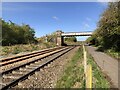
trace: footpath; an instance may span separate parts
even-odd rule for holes
[[[120,90],[120,79],[119,81],[120,77],[118,80],[118,76],[120,76],[120,60],[115,59],[106,54],[102,52],[96,51],[96,48],[91,46],[88,46],[86,47],[89,54],[91,54],[98,66],[101,68],[102,72],[103,72],[110,78],[113,85],[113,88],[119,88]]]

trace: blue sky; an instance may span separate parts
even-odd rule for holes
[[[3,2],[2,5],[2,17],[5,21],[9,21],[10,20],[13,22],[21,25],[23,23],[28,24],[34,29],[36,33],[36,37],[40,37],[53,32],[57,30],[61,30],[64,32],[75,32],[94,31],[96,27],[98,21],[100,17],[100,16],[107,6],[107,4],[106,3],[96,2],[57,2],[59,3],[51,2]],[[79,41],[80,40],[84,40],[88,37],[77,37]]]

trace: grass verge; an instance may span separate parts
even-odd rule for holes
[[[106,53],[112,57],[118,59],[120,59],[120,51],[118,52],[115,51],[111,49],[109,49],[104,52]]]
[[[109,81],[107,81],[106,77],[102,72],[95,62],[93,58],[89,53],[87,56],[88,61],[87,62],[87,63],[92,65],[92,74],[93,80],[92,87],[95,88],[102,88],[109,89],[110,88],[110,84]]]
[[[100,46],[98,46],[97,49],[97,51],[100,51],[105,53],[109,55],[114,58],[119,59],[120,59],[120,51],[116,51],[113,49],[106,49]]]
[[[75,52],[75,54],[69,63],[68,63],[62,76],[57,82],[55,87],[58,88],[79,88],[84,89],[86,88],[85,83],[84,74],[83,59],[83,52],[82,48],[79,48],[79,50]],[[88,55],[87,58],[87,60],[88,58],[87,63],[92,65],[92,77],[93,81],[92,84],[92,88],[94,88],[101,89],[101,88],[105,89],[105,90],[110,88],[110,84],[105,77],[105,76],[101,71],[100,69],[95,62],[90,54],[86,54]]]
[[[56,88],[68,88],[77,87],[81,87],[81,84],[82,86],[84,82],[82,82],[83,80],[83,70],[84,72],[82,64],[80,65],[79,65],[82,61],[82,50],[80,47],[79,50],[75,52],[75,54],[72,59],[68,64],[63,74],[63,75],[58,81],[56,85]]]

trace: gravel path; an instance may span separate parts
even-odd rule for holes
[[[42,69],[39,70],[41,71],[35,72],[36,73],[28,77],[29,78],[21,82],[17,85],[16,84],[15,88],[54,88],[56,84],[57,81],[63,73],[64,69],[65,69],[65,65],[69,62],[74,55],[75,51],[79,48],[77,46],[76,48],[72,50],[64,55],[57,59],[47,66],[46,66]]]
[[[96,48],[95,47],[87,46],[88,53],[90,53],[94,59],[95,61],[98,65],[103,71],[104,73],[108,75],[111,80],[111,82],[112,82],[114,86],[112,86],[118,88],[119,85],[118,84],[120,84],[120,83],[118,83],[118,77],[120,74],[118,76],[118,68],[120,71],[120,66],[119,68],[118,64],[120,61],[117,60],[113,58],[102,52],[100,52],[96,51]]]

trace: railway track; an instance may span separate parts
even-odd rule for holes
[[[34,60],[23,64],[15,67],[11,69],[1,72],[1,76],[2,82],[0,84],[1,88],[2,86],[1,90],[4,90],[10,88],[15,85],[19,83],[21,81],[27,78],[31,75],[34,74],[35,71],[39,70],[45,66],[49,64],[53,61],[66,53],[74,48],[75,47],[62,47],[61,49],[54,51],[53,51],[46,55],[38,59],[36,59]]]
[[[13,57],[5,58],[0,60],[0,67],[1,67],[11,64],[15,63],[19,61],[21,61],[34,57],[48,53],[52,51],[56,51],[55,50],[63,48],[64,47],[54,47],[56,48],[52,48],[38,51],[26,54],[22,55],[15,56]]]

